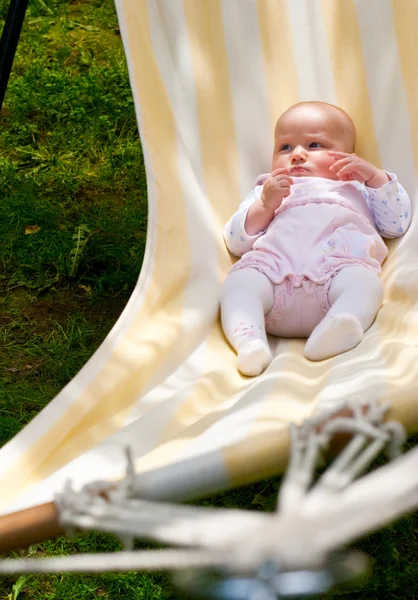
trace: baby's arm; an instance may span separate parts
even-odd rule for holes
[[[388,173],[391,180],[379,188],[376,189],[365,186],[368,193],[368,204],[379,232],[384,238],[396,238],[402,236],[407,230],[411,222],[411,203],[408,194],[398,181],[396,175]]]
[[[262,235],[273,220],[277,209],[281,206],[283,199],[290,195],[290,188],[293,181],[289,174],[289,169],[280,168],[275,170],[269,175],[262,186],[256,184],[255,189],[247,195],[238,210],[228,222],[224,229],[224,238],[229,251],[236,256],[241,256],[252,249],[254,242]]]
[[[246,230],[245,225],[248,212],[250,208],[258,199],[261,192],[261,186],[258,186],[247,195],[237,211],[229,220],[225,226],[223,234],[228,250],[235,256],[240,257],[252,249],[254,242],[263,235],[264,230],[254,235],[249,235]]]

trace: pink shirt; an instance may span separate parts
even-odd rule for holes
[[[260,196],[263,184],[269,175],[262,175],[257,178],[254,189],[250,192],[225,226],[224,235],[227,246],[231,253],[242,258],[233,268],[253,267],[263,271],[275,284],[281,283],[286,277],[290,278],[295,286],[299,286],[304,277],[321,285],[343,267],[355,264],[380,272],[380,267],[387,255],[387,249],[381,236],[389,238],[399,237],[408,229],[411,219],[411,204],[407,193],[398,182],[395,175],[389,174],[391,180],[379,189],[372,189],[358,182],[344,182],[315,177],[298,177],[292,186],[290,196],[284,199],[282,206],[277,210],[273,220],[265,231],[253,236],[247,235],[244,225],[249,207]]]

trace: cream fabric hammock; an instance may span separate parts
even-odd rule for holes
[[[2,514],[51,500],[69,478],[77,487],[91,480],[121,478],[126,469],[125,446],[132,447],[136,471],[142,474],[143,496],[164,499],[188,498],[272,475],[284,469],[288,448],[288,424],[308,417],[317,405],[331,405],[337,400],[356,397],[392,402],[392,415],[412,430],[418,425],[418,235],[416,218],[406,236],[393,244],[384,268],[385,300],[376,322],[358,349],[323,363],[309,363],[302,355],[303,341],[271,340],[276,359],[261,378],[250,379],[240,376],[235,368],[235,356],[224,340],[217,318],[220,285],[232,262],[222,241],[222,228],[258,174],[269,170],[273,127],[278,114],[296,101],[317,99],[340,105],[352,116],[358,127],[358,154],[398,175],[414,202],[417,196],[418,124],[418,53],[416,41],[418,3],[414,0],[116,0],[146,163],[149,200],[149,219],[146,255],[137,287],[111,334],[72,382],[26,427],[0,451],[0,509]]]

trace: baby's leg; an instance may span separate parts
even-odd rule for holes
[[[359,344],[363,337],[364,332],[371,326],[381,305],[383,296],[383,287],[377,274],[364,267],[353,266],[344,268],[332,279],[329,291],[329,300],[331,307],[327,314],[321,322],[314,330],[306,344],[304,354],[310,360],[322,360],[346,352]]]
[[[265,328],[265,315],[272,308],[274,300],[274,287],[270,280],[262,273],[252,268],[246,268],[231,273],[226,279],[222,289],[221,300],[221,316],[223,330],[228,340],[237,353],[237,369],[245,375],[252,376],[259,375],[272,362],[272,355],[267,340]]]

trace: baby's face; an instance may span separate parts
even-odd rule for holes
[[[342,118],[334,110],[313,105],[303,105],[293,107],[280,118],[276,127],[275,136],[275,145],[272,163],[272,170],[280,168],[289,168],[291,177],[320,177],[337,180],[337,175],[328,169],[336,161],[328,155],[329,151],[351,152],[349,137]]]

